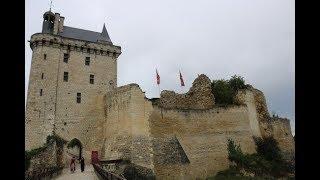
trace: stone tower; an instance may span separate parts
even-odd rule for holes
[[[68,140],[80,136],[81,124],[87,120],[85,115],[93,108],[94,98],[111,90],[117,86],[117,59],[121,52],[121,47],[113,44],[104,25],[101,33],[67,26],[64,26],[64,18],[58,13],[54,13],[50,11],[44,13],[43,18],[42,32],[33,34],[30,40],[30,46],[32,50],[32,59],[26,107],[25,132],[25,146],[27,150],[41,146],[45,143],[46,137],[54,132]]]

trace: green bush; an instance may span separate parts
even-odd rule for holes
[[[241,151],[240,145],[236,145],[232,140],[228,139],[228,157],[232,165],[226,170],[219,172],[215,177],[215,179],[251,179],[251,177],[247,177],[241,172],[245,171],[245,172],[254,174],[254,179],[275,179],[281,177],[286,177],[290,173],[294,173],[294,169],[283,159],[282,155],[277,143],[274,138],[270,137],[271,138],[255,138],[256,148],[257,153],[251,154],[246,154]]]
[[[258,154],[262,155],[265,159],[269,161],[273,160],[278,161],[282,161],[283,158],[281,154],[281,151],[276,140],[272,137],[268,137],[264,138],[254,138],[256,146],[256,150]]]
[[[44,151],[47,147],[46,143],[44,146],[30,150],[31,151],[25,151],[25,170],[28,170],[30,166],[30,164],[31,158],[39,154]]]
[[[233,75],[229,81],[229,83],[231,87],[234,91],[238,91],[240,89],[245,89],[246,87],[244,78],[240,76],[234,75],[234,77]]]
[[[228,81],[224,80],[214,80],[212,83],[212,90],[215,98],[215,102],[218,104],[226,105],[227,104],[233,104],[233,101],[234,93]]]
[[[66,144],[67,141],[55,134],[47,136],[46,141],[47,145],[48,144],[54,141],[58,144],[56,145],[61,145]]]
[[[66,143],[66,141],[57,135],[53,134],[55,135],[51,135],[47,136],[46,141],[46,142],[43,146],[38,148],[32,149],[29,151],[25,151],[25,170],[28,170],[30,166],[30,162],[31,158],[39,154],[45,150],[51,143],[55,141],[57,144],[58,145],[62,145]]]
[[[216,104],[221,105],[226,105],[235,104],[234,99],[235,96],[238,90],[246,88],[244,78],[236,75],[233,75],[230,80],[222,80],[224,79],[218,80],[213,80],[211,85],[212,89],[212,93],[214,94]]]

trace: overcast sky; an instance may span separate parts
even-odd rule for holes
[[[205,73],[210,79],[228,79],[235,74],[243,76],[246,82],[263,91],[266,97],[269,111],[290,119],[293,132],[294,134],[295,108],[295,80],[295,16],[294,11],[295,5],[293,0],[173,0],[57,0],[53,0],[52,12],[58,12],[65,17],[65,25],[100,32],[105,22],[110,37],[114,44],[122,47],[122,53],[118,59],[118,86],[134,82],[140,85],[148,98],[159,96],[155,78],[155,68],[157,68],[161,77],[161,89],[175,90],[177,92],[186,92],[198,74]],[[32,52],[27,41],[31,35],[41,31],[43,13],[49,9],[50,0],[26,0],[25,49],[26,47],[25,88],[27,92]],[[179,85],[179,70],[181,70],[187,87],[181,89]]]

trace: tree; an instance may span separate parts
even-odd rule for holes
[[[281,161],[283,158],[281,154],[281,151],[276,140],[272,137],[266,137],[264,138],[254,138],[255,140],[256,146],[256,150],[258,154],[262,155],[265,159],[269,161],[273,160],[277,161]]]
[[[223,80],[214,80],[212,83],[212,90],[215,97],[215,100],[217,104],[221,104],[225,105],[229,104],[233,104],[233,91],[228,82],[229,81]]]
[[[234,77],[233,75],[229,81],[229,83],[231,87],[235,92],[239,90],[240,89],[245,89],[246,87],[244,78],[240,76],[234,75]]]
[[[67,146],[68,148],[72,148],[76,146],[79,148],[79,161],[81,159],[82,155],[82,149],[83,147],[81,141],[76,138],[73,139],[69,142]]]
[[[247,88],[246,87],[245,82],[243,77],[235,75],[233,76],[232,76],[230,80],[223,80],[225,79],[217,80],[213,80],[211,85],[212,89],[212,93],[213,93],[215,98],[215,102],[218,104],[224,105],[235,104],[234,99],[235,95],[237,94],[238,90]]]

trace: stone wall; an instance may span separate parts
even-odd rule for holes
[[[62,160],[64,155],[63,147],[61,146],[62,147],[57,146],[56,142],[52,142],[54,143],[48,145],[44,150],[35,156],[31,158],[30,162],[30,166],[28,170],[29,171],[35,171],[53,167],[61,166],[65,165],[64,164]]]
[[[250,88],[238,91],[237,95],[236,95],[235,99],[238,104],[243,104],[248,107],[249,115],[252,130],[254,135],[258,137],[268,137],[273,136],[278,143],[280,148],[284,153],[288,154],[294,154],[294,142],[291,130],[290,123],[289,119],[274,117],[270,117],[267,107],[266,101],[263,92],[260,91],[250,86],[248,87]]]
[[[276,140],[281,150],[284,152],[285,156],[289,155],[290,156],[294,156],[295,150],[295,142],[292,135],[291,130],[290,123],[289,119],[283,118],[274,117],[271,122],[273,131],[272,135]]]
[[[250,85],[247,89],[239,90],[235,98],[235,102],[239,104],[243,104],[247,106],[250,114],[251,126],[254,132],[254,135],[260,137],[267,137],[272,136],[272,129],[270,117],[267,107],[266,101],[264,95],[260,90],[256,89],[251,86]]]
[[[213,107],[214,105],[214,97],[212,93],[211,84],[211,83],[210,79],[206,76],[202,74],[201,73],[194,81],[191,88],[190,89],[187,93],[183,94],[178,94],[173,91],[168,91],[166,90],[161,92],[160,99],[160,104],[159,104],[162,108],[171,109],[209,109]]]
[[[150,122],[151,134],[153,138],[154,149],[154,163],[156,176],[160,179],[189,179],[204,178],[228,167],[229,163],[227,156],[227,139],[232,139],[241,145],[242,151],[250,153],[255,152],[255,147],[250,127],[250,123],[247,110],[245,106],[237,106],[226,108],[213,108],[209,110],[167,110],[155,107],[153,112],[149,119]],[[170,161],[165,161],[171,154],[179,154]],[[176,143],[168,143],[173,139],[177,138]],[[181,147],[177,146],[177,141]],[[187,158],[182,158],[185,154]],[[162,147],[160,149],[155,147]]]
[[[152,146],[148,119],[149,115],[152,110],[152,104],[145,97],[145,95],[137,84],[130,84],[125,86],[119,87],[112,91],[107,93],[106,98],[106,115],[107,119],[104,126],[105,130],[104,138],[105,136],[103,159],[130,159],[132,163],[152,169],[153,169],[152,156]]]

